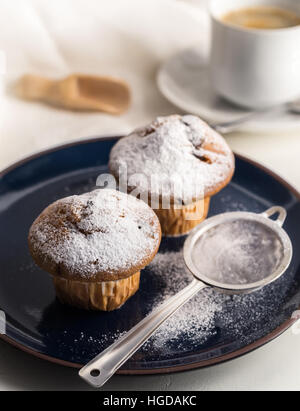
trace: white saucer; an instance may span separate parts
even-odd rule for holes
[[[213,123],[230,121],[248,113],[246,110],[233,105],[217,96],[214,91],[210,82],[209,69],[207,59],[201,51],[194,48],[182,51],[171,58],[163,64],[158,73],[157,79],[157,83],[160,90],[165,97],[179,108],[186,112],[198,115],[209,122]],[[280,109],[272,113],[264,114],[240,126],[239,130],[255,132],[278,132],[296,130],[300,130],[300,115],[290,114]]]

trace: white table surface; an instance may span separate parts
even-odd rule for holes
[[[57,110],[16,101],[12,97],[2,96],[5,108],[1,115],[0,154],[0,165],[1,169],[29,153],[78,138],[83,136],[120,133],[161,114],[170,114],[178,111],[161,96],[154,85],[153,70],[147,71],[144,65],[141,70],[145,69],[145,76],[140,82],[140,87],[144,86],[148,93],[147,104],[140,94],[134,97],[133,106],[129,112],[121,117],[111,117],[100,114],[81,114],[65,113]],[[107,384],[105,388],[109,390],[203,390],[300,390],[300,337],[288,330],[284,335],[256,351],[233,361],[205,369],[166,375],[136,377],[114,376]],[[85,390],[90,388],[77,376],[77,371],[36,359],[0,341],[0,390]],[[233,150],[263,163],[285,178],[300,190],[300,117],[299,120],[299,132],[283,133],[271,132],[260,134],[235,133],[226,137]],[[163,61],[164,53],[157,54],[152,68],[157,66],[159,62]],[[134,84],[134,76],[127,76],[130,81]],[[165,52],[166,57],[171,53]],[[173,51],[177,51],[174,44]]]

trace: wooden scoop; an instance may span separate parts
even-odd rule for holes
[[[127,83],[119,79],[108,77],[93,76],[78,74],[74,74],[60,80],[53,80],[33,75],[25,75],[18,81],[15,87],[15,91],[18,96],[25,99],[45,102],[52,105],[71,110],[92,111],[99,111],[114,114],[120,114],[128,109],[130,102],[130,91]]]

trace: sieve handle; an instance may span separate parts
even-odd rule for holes
[[[92,386],[99,388],[104,385],[107,380],[111,378],[114,373],[140,348],[161,325],[166,320],[199,291],[207,286],[199,281],[194,279],[190,284],[174,296],[170,298],[151,313],[128,332],[109,347],[97,356],[79,371],[79,375]]]
[[[284,223],[287,216],[287,212],[286,211],[283,207],[279,206],[273,206],[261,214],[267,218],[269,218],[273,215],[278,213],[278,218],[274,221],[280,226],[282,226]]]

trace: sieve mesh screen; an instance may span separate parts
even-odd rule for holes
[[[199,276],[204,276],[214,281],[228,285],[245,285],[257,282],[262,280],[269,276],[277,270],[284,257],[284,248],[282,243],[276,232],[260,222],[244,219],[238,219],[221,223],[206,231],[197,239],[191,252],[191,256],[194,266],[197,268]]]

